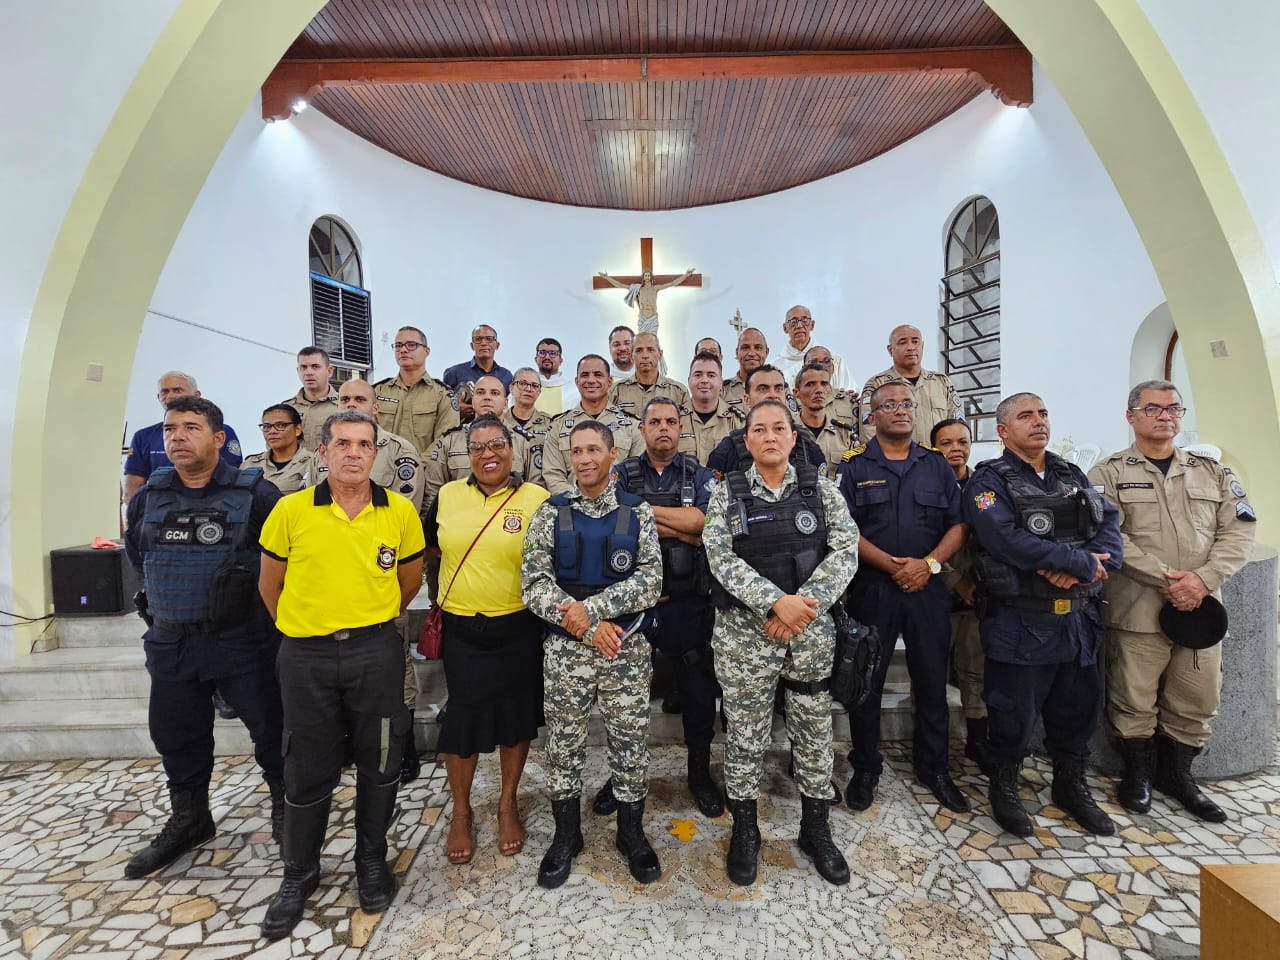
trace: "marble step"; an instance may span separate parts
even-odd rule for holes
[[[0,702],[85,699],[91,701],[125,698],[147,698],[150,687],[141,640],[136,637],[130,646],[73,647],[61,648],[0,664]]]
[[[142,635],[147,627],[135,612],[106,616],[59,616],[55,618],[55,635],[58,648],[108,647],[129,646],[140,648]]]

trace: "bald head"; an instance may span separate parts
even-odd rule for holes
[[[892,359],[894,368],[902,376],[914,378],[920,375],[923,355],[923,339],[920,329],[910,325],[899,325],[891,332],[887,349]]]
[[[736,350],[736,357],[739,367],[739,376],[745,380],[746,376],[765,362],[768,355],[768,346],[764,334],[758,328],[748,327],[741,332],[738,339]]]
[[[477,379],[474,384],[472,404],[477,416],[490,414],[500,419],[506,407],[507,399],[507,391],[501,380],[494,375],[484,375]]]
[[[341,409],[358,411],[372,418],[376,416],[378,409],[375,392],[368,382],[358,379],[352,379],[343,383],[339,390],[338,404]]]

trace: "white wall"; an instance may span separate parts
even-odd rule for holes
[[[5,30],[0,33],[0,87],[15,94],[6,99],[3,135],[0,140],[0,263],[4,263],[4,281],[0,286],[0,332],[11,349],[0,351],[0,437],[12,437],[21,348],[50,251],[79,181],[119,102],[179,0],[132,0],[128,3],[90,3],[85,0],[42,0],[38,3],[5,4]],[[13,611],[10,533],[11,500],[12,448],[7,440],[0,444],[0,610]],[[13,630],[0,625],[0,661],[13,656]],[[0,624],[10,623],[10,617],[0,616]],[[16,611],[30,616],[42,611]]]
[[[631,318],[619,291],[591,291],[590,279],[596,270],[638,271],[638,238],[653,235],[658,271],[702,270],[709,286],[660,294],[664,344],[678,376],[697,337],[714,335],[732,349],[728,322],[737,307],[779,347],[785,310],[798,301],[814,311],[817,340],[842,353],[861,379],[887,366],[886,332],[899,322],[917,323],[936,349],[938,281],[947,216],[965,197],[984,193],[998,205],[1003,233],[1004,390],[1037,389],[1052,405],[1057,435],[1113,447],[1126,443],[1123,410],[1132,333],[1163,298],[1135,229],[1075,121],[1043,74],[1036,71],[1036,104],[1028,110],[1006,108],[985,95],[912,141],[858,168],[784,193],[727,205],[661,213],[601,211],[525,201],[450,181],[393,158],[310,111],[289,122],[264,125],[251,104],[189,216],[156,291],[135,363],[128,407],[130,429],[157,420],[154,377],[171,366],[189,369],[253,450],[259,440],[251,430],[263,407],[296,391],[292,352],[309,340],[306,232],[317,215],[336,214],[354,227],[361,241],[373,306],[378,375],[395,373],[387,342],[401,322],[422,326],[432,342],[431,373],[468,356],[469,329],[479,321],[494,324],[503,343],[497,358],[510,368],[529,362],[539,336],[557,335],[570,357],[604,349],[608,328]],[[195,331],[158,313],[221,330],[231,336]]]

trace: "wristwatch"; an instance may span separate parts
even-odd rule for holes
[[[941,564],[932,556],[924,557],[924,562],[925,562],[931,575],[936,575],[941,572],[942,568]]]

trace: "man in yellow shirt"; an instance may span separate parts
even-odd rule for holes
[[[362,413],[344,409],[325,420],[318,454],[328,466],[328,480],[282,499],[263,527],[260,593],[283,638],[277,664],[284,710],[285,762],[284,879],[263,920],[262,934],[271,941],[287,936],[301,919],[307,897],[316,889],[332,792],[341,775],[344,741],[350,736],[357,769],[355,862],[361,908],[373,914],[389,906],[395,886],[386,862],[386,831],[395,808],[403,739],[411,719],[402,699],[404,660],[394,621],[420,589],[425,542],[417,511],[405,497],[371,483],[369,477],[377,452],[375,423]]]

